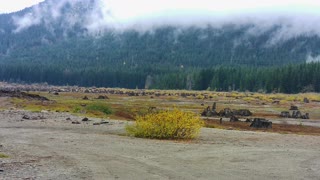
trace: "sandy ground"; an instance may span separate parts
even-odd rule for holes
[[[0,179],[75,179],[162,179],[241,179],[320,179],[320,136],[312,136],[236,131],[203,128],[199,138],[193,141],[173,141],[140,139],[125,136],[124,127],[128,122],[108,120],[108,124],[93,126],[94,121],[99,123],[100,119],[78,124],[71,124],[72,120],[82,121],[80,117],[75,117],[67,114],[46,112],[42,113],[34,113],[14,110],[16,111],[0,111],[0,153],[7,154],[9,158],[0,159]],[[20,121],[25,114],[36,117],[41,116],[47,118],[42,120],[28,120]],[[71,117],[71,121],[66,121],[67,117]]]

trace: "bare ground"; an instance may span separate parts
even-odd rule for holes
[[[128,122],[108,120],[109,124],[97,126],[91,125],[101,119],[97,119],[76,125],[66,120],[67,116],[80,122],[82,118],[63,113],[34,113],[14,110],[16,111],[0,111],[0,153],[7,154],[9,158],[0,159],[0,179],[109,179],[229,179],[320,179],[320,136],[314,136],[226,130],[203,128],[199,138],[193,141],[170,141],[141,139],[124,136],[124,126]],[[21,121],[22,116],[25,115],[34,116],[42,115],[47,118],[43,120],[27,120]]]

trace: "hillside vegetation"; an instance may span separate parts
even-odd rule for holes
[[[118,31],[110,29],[93,35],[88,34],[88,29],[81,26],[80,21],[67,27],[65,19],[71,15],[81,19],[90,11],[90,3],[80,3],[74,7],[65,6],[61,16],[53,20],[49,15],[39,23],[28,28],[18,31],[13,19],[30,13],[32,9],[30,8],[14,13],[0,15],[0,80],[14,82],[45,82],[56,85],[102,86],[106,87],[143,88],[176,89],[195,89],[200,90],[207,89],[224,90],[277,91],[291,93],[307,90],[319,92],[319,64],[305,65],[307,57],[316,57],[320,52],[320,37],[300,36],[273,44],[268,43],[279,27],[275,27],[257,36],[247,32],[254,26],[250,24],[240,26],[226,25],[220,28],[216,28],[209,25],[204,27],[186,27],[182,28],[169,26],[160,27],[153,30],[142,32],[132,30]],[[303,72],[303,76],[296,77]],[[281,66],[279,69],[274,66]]]

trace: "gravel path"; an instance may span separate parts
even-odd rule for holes
[[[0,111],[0,153],[7,154],[9,158],[0,159],[0,179],[75,179],[162,179],[241,179],[320,179],[320,136],[289,135],[266,133],[222,130],[203,128],[200,137],[193,141],[168,141],[141,139],[124,136],[124,127],[127,122],[119,121],[105,120],[109,123],[98,125],[92,123],[101,122],[101,119],[94,119],[88,122],[82,122],[80,117],[75,117],[69,114],[44,112],[40,113],[32,113],[25,111]],[[44,119],[20,121],[25,114],[31,117],[46,117]],[[72,124],[72,121],[78,121],[82,124]]]

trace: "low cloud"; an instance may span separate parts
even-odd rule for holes
[[[313,57],[313,56],[309,54],[310,55],[307,55],[306,63],[319,62],[320,62],[320,55]]]
[[[261,9],[246,11],[239,11],[231,12],[232,8],[227,11],[211,11],[209,9],[201,11],[197,10],[191,11],[188,6],[182,6],[186,8],[178,10],[173,8],[159,9],[149,1],[97,0],[48,0],[38,5],[33,7],[31,12],[20,17],[16,16],[12,18],[16,27],[14,31],[16,33],[20,32],[35,25],[44,24],[47,29],[54,29],[57,22],[60,22],[63,27],[66,31],[75,26],[79,26],[87,31],[88,34],[95,35],[110,30],[121,32],[132,29],[141,32],[151,32],[155,29],[164,26],[172,26],[181,28],[185,28],[193,26],[200,27],[208,27],[208,25],[214,28],[220,28],[232,24],[235,28],[239,28],[243,26],[250,25],[245,34],[249,36],[259,36],[271,30],[273,33],[271,37],[265,45],[273,45],[294,38],[301,36],[311,37],[316,36],[320,37],[320,13],[317,13],[317,8],[309,12],[301,10],[284,11],[280,9],[275,11],[271,9],[260,11]],[[170,2],[166,0],[162,3],[167,3],[169,8]],[[145,3],[155,9],[148,9]]]

